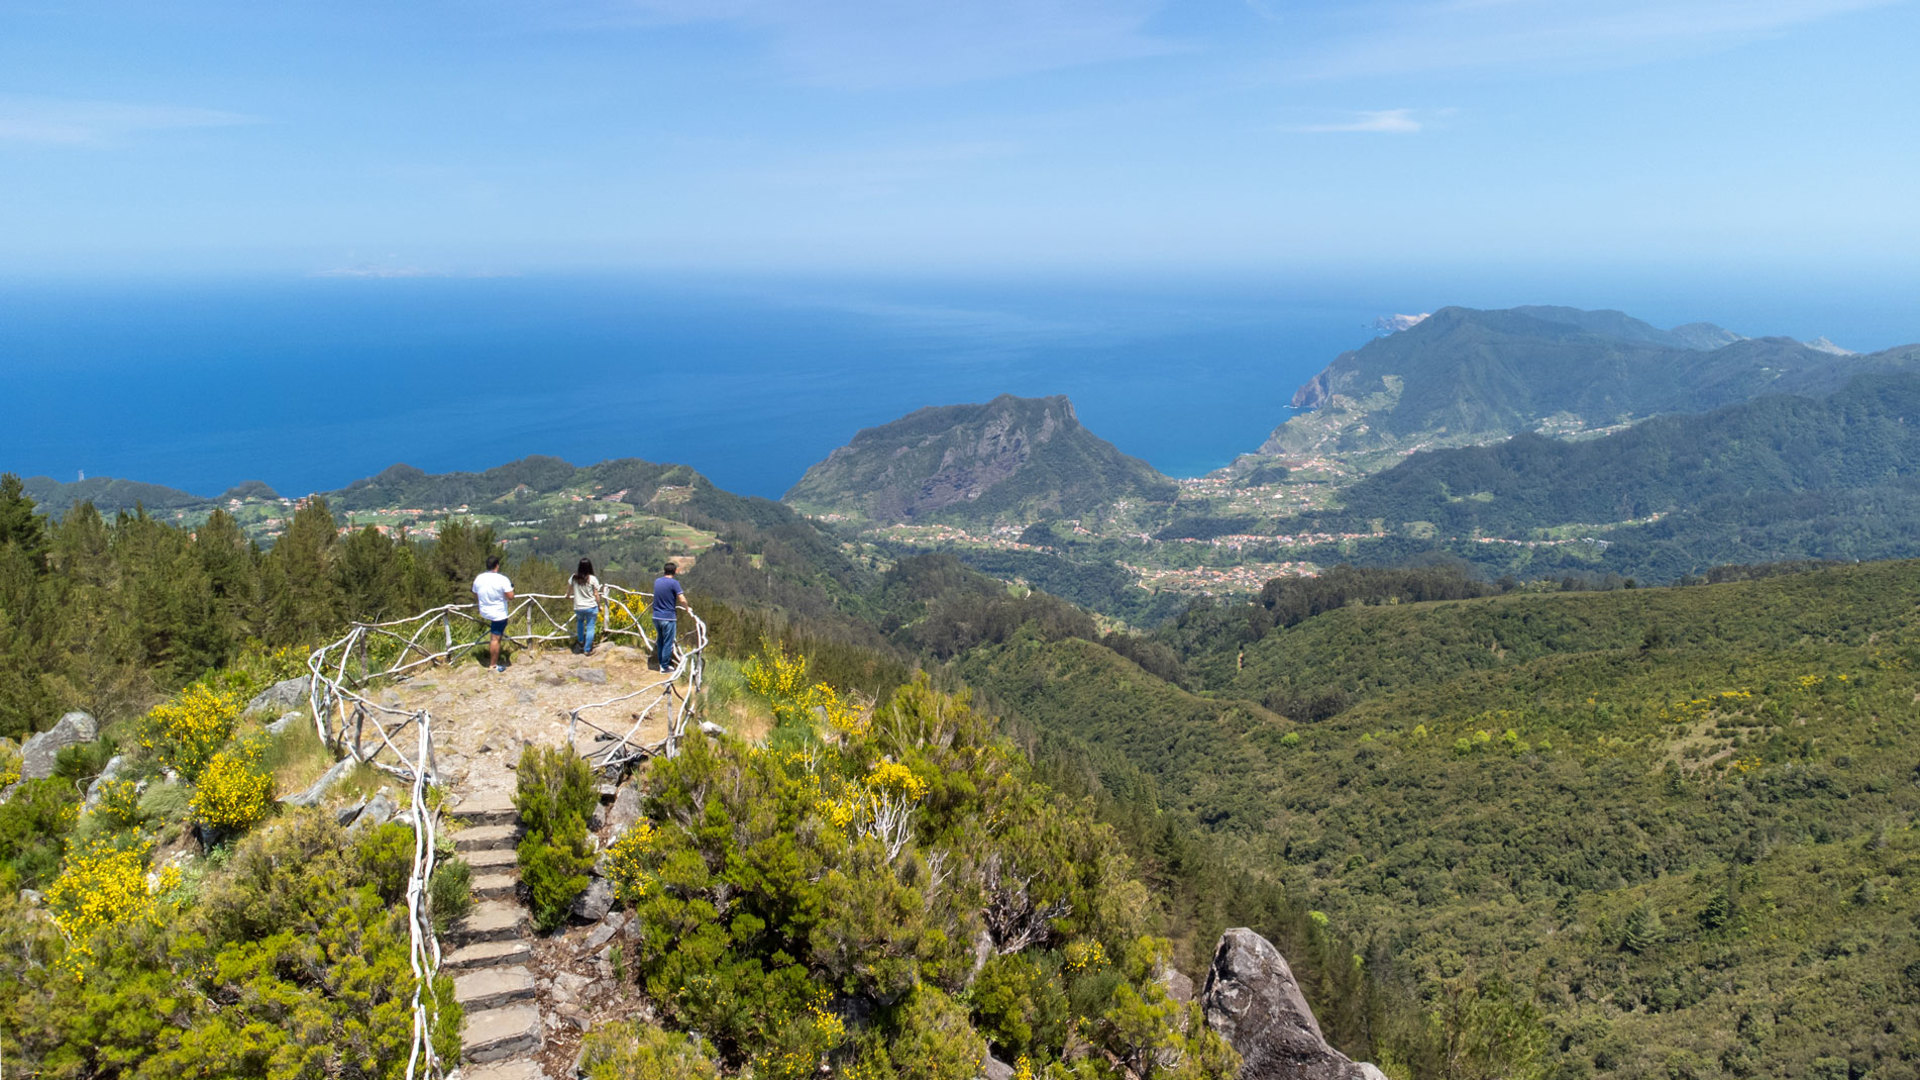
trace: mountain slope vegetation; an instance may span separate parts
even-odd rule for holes
[[[1564,431],[1592,430],[1664,413],[1702,413],[1765,393],[1823,393],[1835,389],[1855,374],[1911,365],[1911,349],[1844,358],[1785,338],[1738,339],[1704,349],[1728,333],[1707,325],[1663,331],[1618,313],[1539,307],[1491,311],[1447,307],[1415,325],[1340,356],[1295,395],[1294,406],[1322,410],[1327,415],[1297,417],[1276,429],[1261,451],[1270,455],[1480,443],[1542,428]]]

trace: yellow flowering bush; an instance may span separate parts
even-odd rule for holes
[[[156,757],[163,766],[177,771],[189,781],[195,781],[232,734],[244,704],[234,691],[217,691],[202,684],[193,684],[169,701],[154,707],[147,715],[139,739],[141,746]]]
[[[644,857],[654,849],[657,835],[652,822],[642,818],[625,831],[608,847],[609,873],[617,899],[624,904],[633,904],[648,896],[650,876]]]
[[[1067,968],[1075,974],[1100,970],[1107,966],[1108,958],[1103,945],[1096,939],[1082,939],[1069,943],[1064,952]]]
[[[78,963],[92,958],[91,942],[98,931],[109,926],[121,926],[155,916],[157,897],[178,885],[178,870],[172,868],[151,880],[146,869],[147,844],[122,849],[99,837],[69,853],[63,873],[47,889],[47,901],[56,923],[70,943],[69,959]]]
[[[259,743],[250,741],[213,756],[202,773],[190,804],[196,820],[209,826],[239,830],[247,828],[264,818],[270,809],[275,795],[274,777],[261,765]]]
[[[904,765],[891,761],[882,760],[874,765],[866,780],[866,785],[872,792],[900,797],[915,802],[926,795],[928,784]]]
[[[23,759],[18,747],[11,739],[0,738],[0,789],[19,781]]]
[[[142,817],[139,807],[141,792],[138,784],[131,780],[119,779],[107,781],[101,785],[98,805],[95,811],[100,817],[118,827],[129,828],[138,824]]]

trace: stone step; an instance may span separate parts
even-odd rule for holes
[[[444,957],[442,964],[444,970],[456,972],[494,966],[522,964],[530,961],[533,955],[531,945],[521,938],[508,940],[476,942],[456,949]]]
[[[542,1045],[543,1031],[538,1009],[531,1005],[517,1005],[486,1010],[467,1015],[463,1037],[463,1058],[468,1061],[480,1063],[503,1060],[538,1048]]]
[[[510,796],[503,792],[488,792],[466,799],[449,810],[450,815],[468,825],[503,825],[515,823],[519,817]]]
[[[485,849],[462,853],[461,858],[475,871],[489,868],[512,867],[517,865],[517,849],[510,848]]]
[[[509,899],[514,896],[517,885],[517,875],[510,872],[497,872],[477,875],[471,880],[471,891],[474,896],[489,899]]]
[[[449,936],[459,944],[510,939],[519,936],[523,912],[518,905],[495,900],[483,900],[474,906],[469,914],[454,925]]]
[[[455,998],[469,1011],[490,1009],[533,998],[536,993],[534,977],[525,966],[516,965],[481,968],[462,973],[454,979]]]
[[[455,850],[462,853],[501,849],[514,849],[518,843],[519,829],[514,825],[479,825],[462,829],[454,834]]]
[[[547,1075],[536,1060],[518,1058],[475,1065],[461,1069],[463,1080],[548,1080]]]

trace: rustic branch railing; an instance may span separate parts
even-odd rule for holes
[[[678,662],[671,676],[663,681],[606,700],[579,705],[567,711],[569,743],[573,743],[581,725],[601,734],[609,744],[583,754],[595,768],[616,775],[629,763],[649,756],[676,756],[704,681],[704,651],[708,641],[707,626],[689,609],[685,617],[692,622],[691,643],[683,650],[676,648]],[[586,719],[583,714],[631,702],[650,694],[656,695],[637,712],[628,714],[633,723],[621,734]],[[634,740],[648,720],[657,716],[665,718],[668,730],[661,740],[643,745]]]

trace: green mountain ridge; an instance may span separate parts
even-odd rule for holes
[[[1375,451],[1488,442],[1530,430],[1570,434],[1634,422],[1657,413],[1700,413],[1767,393],[1821,393],[1836,389],[1854,374],[1912,366],[1912,347],[1863,356],[1840,356],[1785,338],[1743,338],[1709,324],[1691,324],[1666,332],[1617,312],[1533,306],[1492,312],[1448,306],[1417,324],[1342,355],[1295,393],[1294,406],[1314,410],[1278,426],[1260,451],[1272,455]]]
[[[985,404],[926,407],[894,422],[858,432],[851,441],[811,467],[782,500],[807,514],[878,523],[958,521],[1030,523],[1043,517],[1074,517],[1127,499],[1152,504],[1172,501],[1174,485],[1145,462],[1122,453],[1083,427],[1066,397],[1028,398],[1003,395]]]

